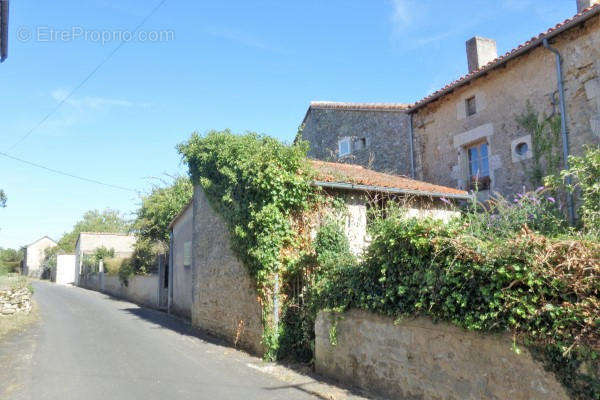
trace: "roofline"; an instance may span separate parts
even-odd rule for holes
[[[186,211],[193,205],[193,197],[183,208],[178,214],[170,223],[168,227],[168,230],[172,230],[177,221],[181,218]]]
[[[468,193],[463,195],[454,193],[446,193],[431,191],[426,191],[407,189],[395,188],[347,183],[333,182],[313,181],[312,184],[319,187],[336,189],[362,191],[378,192],[410,195],[452,199],[465,200],[473,200],[473,195]]]
[[[451,84],[437,92],[413,104],[407,111],[413,113],[427,105],[452,92],[456,89],[469,83],[474,80],[503,65],[509,61],[529,52],[543,44],[544,39],[551,39],[568,30],[586,21],[600,13],[600,4],[591,7],[574,16],[573,18],[552,31],[543,33],[539,35],[529,43],[518,48],[499,57],[495,60],[471,74],[461,78],[453,84]]]
[[[37,243],[43,239],[46,238],[52,241],[53,243],[58,244],[58,242],[46,235],[36,240],[31,243],[24,246],[22,246],[22,248],[26,248],[33,245]],[[1,1],[3,0],[0,0]]]
[[[129,237],[130,236],[134,236],[135,238],[135,235],[131,233],[120,233],[100,232],[79,232],[75,245],[76,248],[79,242],[82,235],[106,235],[121,236],[125,236]]]
[[[312,109],[336,110],[341,111],[364,111],[387,112],[408,112],[411,104],[399,103],[359,103],[323,101],[311,101],[303,119],[302,124],[305,123]]]

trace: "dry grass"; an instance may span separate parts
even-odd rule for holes
[[[0,316],[0,343],[10,335],[24,331],[39,319],[38,305],[32,299],[32,308],[29,314],[21,313],[14,314],[10,316]]]

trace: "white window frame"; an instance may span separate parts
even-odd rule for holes
[[[352,143],[351,138],[347,137],[345,137],[338,140],[338,157],[342,157],[350,155],[352,152]],[[347,144],[347,152],[342,152],[342,146],[343,144]]]

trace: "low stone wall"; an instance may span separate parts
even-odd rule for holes
[[[315,366],[318,373],[343,382],[393,398],[420,399],[510,399],[514,400],[537,399],[568,399],[566,392],[551,373],[545,371],[526,349],[521,347],[521,355],[513,352],[511,339],[506,336],[480,334],[466,331],[446,324],[435,324],[426,319],[408,320],[395,324],[392,319],[357,310],[341,314],[319,313],[315,327]],[[335,346],[330,343],[330,336],[337,341]]]
[[[6,316],[18,313],[29,313],[31,310],[31,293],[27,287],[22,287],[18,288],[8,288],[0,289],[0,316]]]
[[[129,278],[127,286],[123,285],[118,276],[109,275],[104,273],[99,273],[95,274],[80,275],[79,285],[88,289],[98,291],[126,300],[142,305],[154,308],[159,308],[158,293],[159,278],[157,274],[145,275],[134,275]]]

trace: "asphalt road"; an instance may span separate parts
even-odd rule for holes
[[[259,370],[260,360],[238,351],[221,345],[208,337],[200,338],[192,334],[188,325],[161,312],[139,307],[134,304],[113,299],[102,294],[79,288],[59,286],[43,282],[34,282],[34,298],[38,304],[40,320],[25,332],[15,335],[0,343],[0,399],[116,400],[123,399],[195,399],[315,399],[299,385],[291,385]]]

